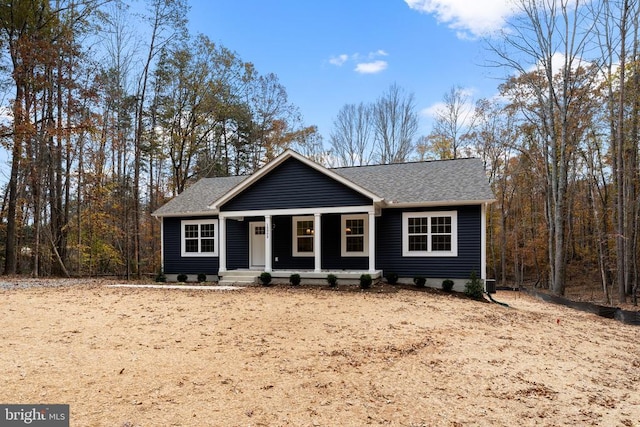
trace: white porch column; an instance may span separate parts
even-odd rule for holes
[[[226,271],[226,218],[220,214],[219,219],[219,237],[218,241],[219,253],[219,273]]]
[[[368,215],[368,224],[369,228],[368,241],[369,263],[369,272],[372,273],[375,271],[375,249],[376,245],[375,236],[375,215],[372,211]]]
[[[271,215],[265,215],[265,272],[272,272],[272,219]]]
[[[314,216],[314,240],[313,238],[314,244],[314,272],[320,272],[321,270],[321,213],[315,213]]]
[[[159,217],[160,223],[160,229],[161,227],[160,234],[160,239],[161,259],[161,270],[163,274],[165,273],[164,258],[164,217]]]

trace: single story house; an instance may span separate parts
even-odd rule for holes
[[[440,287],[443,279],[453,279],[455,290],[462,290],[473,271],[484,280],[486,276],[486,208],[494,199],[482,161],[478,159],[464,159],[336,168],[327,168],[291,150],[287,150],[251,175],[201,179],[152,214],[161,220],[163,271],[169,280],[175,280],[178,274],[187,274],[194,282],[198,274],[207,274],[209,280],[220,279],[221,284],[255,280],[263,272],[269,272],[276,281],[288,281],[290,274],[299,273],[303,282],[324,280],[328,274],[335,274],[339,280],[358,279],[363,272],[377,278],[392,272],[408,283],[416,276],[426,277],[428,286]]]

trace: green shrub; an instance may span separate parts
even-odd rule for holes
[[[445,279],[442,283],[442,289],[446,292],[451,292],[453,288],[454,284],[453,280],[449,279]]]
[[[422,276],[417,276],[413,278],[413,280],[414,284],[418,287],[421,288],[425,287],[426,283],[426,278]]]
[[[336,287],[338,278],[333,274],[328,274],[326,280],[330,287]]]
[[[189,277],[185,274],[178,274],[177,277],[177,281],[181,283],[183,283],[187,282],[188,278]]]
[[[271,274],[267,272],[263,272],[260,276],[260,282],[261,282],[263,286],[269,286],[269,285],[271,282],[272,278]]]
[[[291,285],[296,286],[300,285],[301,281],[301,278],[299,274],[292,274],[289,279],[291,284]]]
[[[483,283],[481,279],[477,275],[473,270],[467,283],[466,282],[464,293],[470,297],[478,300],[483,298]]]
[[[360,277],[360,288],[363,289],[369,289],[371,286],[372,282],[372,278],[370,274],[362,274]]]
[[[201,283],[206,282],[207,280],[207,275],[204,273],[199,273],[197,277],[198,282]]]
[[[385,276],[386,279],[389,284],[393,285],[397,284],[399,278],[397,273],[391,272],[389,274],[388,272]]]
[[[161,268],[155,279],[156,282],[166,282],[166,278],[165,274],[164,274],[162,269]]]

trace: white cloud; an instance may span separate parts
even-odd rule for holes
[[[411,9],[436,16],[438,22],[446,24],[455,31],[459,38],[471,38],[490,34],[503,28],[506,20],[515,13],[510,0],[476,0],[472,1],[466,0],[404,0]]]
[[[440,102],[439,102],[427,107],[420,110],[419,115],[428,118],[432,119],[437,117],[439,112],[444,111],[445,107],[444,103]]]
[[[335,56],[330,58],[329,61],[330,64],[338,66],[342,66],[349,58],[350,57],[346,54],[340,54],[342,55]]]
[[[436,119],[442,116],[446,116],[448,112],[448,106],[443,102],[437,102],[428,107],[422,109],[418,114],[424,117],[432,119]],[[474,109],[474,104],[468,102],[461,108],[460,114],[465,117],[469,116],[473,113]]]
[[[378,73],[386,69],[388,65],[387,61],[379,60],[371,62],[358,63],[353,71],[363,74],[371,74]]]
[[[385,50],[379,49],[364,55],[360,53],[346,54],[341,54],[330,58],[328,62],[331,64],[339,67],[348,62],[356,64],[354,70],[356,72],[363,74],[371,74],[378,73],[384,70],[388,67],[388,62],[377,58],[385,57],[389,55]]]
[[[567,58],[565,54],[561,52],[554,52],[551,58],[551,68],[553,75],[560,73],[564,68]],[[584,59],[580,57],[575,57],[569,67],[575,72],[579,67],[588,67],[594,64],[592,62]],[[543,70],[547,67],[540,61],[525,71],[532,72],[538,70]]]

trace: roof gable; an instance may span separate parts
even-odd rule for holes
[[[306,165],[295,158],[290,157],[239,193],[223,204],[218,204],[219,211],[248,211],[305,208],[359,206],[371,206],[373,202],[372,198],[368,197],[319,171]]]
[[[264,166],[252,175],[212,204],[210,208],[218,210],[228,202],[258,182],[289,159],[294,159],[306,166],[325,175],[333,180],[375,202],[382,202],[380,197],[364,187],[353,182],[341,175],[337,174],[333,171],[308,159],[292,150],[287,150],[269,163]]]

